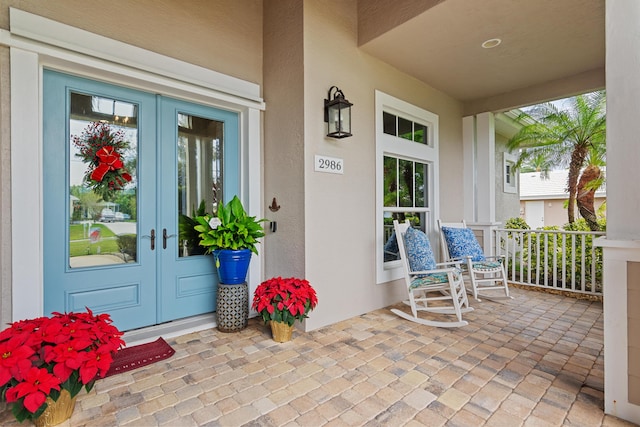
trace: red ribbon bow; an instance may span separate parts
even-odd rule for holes
[[[119,155],[113,146],[105,146],[96,152],[99,162],[98,166],[93,171],[91,175],[91,180],[101,182],[108,171],[120,169],[124,166]]]

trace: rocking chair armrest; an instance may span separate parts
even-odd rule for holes
[[[447,268],[438,268],[430,270],[414,271],[412,271],[408,274],[412,276],[417,275],[421,275],[439,273],[446,273],[459,271],[459,269],[455,267],[451,267]]]
[[[459,257],[452,257],[448,259],[449,260],[444,263],[458,263],[458,264],[462,263],[466,263],[467,261],[468,260],[472,258],[471,256],[461,256]]]
[[[462,264],[467,262],[465,260],[458,258],[452,258],[450,260],[436,264],[436,267],[440,267],[445,266],[445,268],[460,268],[458,267]]]
[[[490,256],[485,256],[485,259],[490,260],[505,260],[506,258],[506,256],[504,255],[494,255]]]

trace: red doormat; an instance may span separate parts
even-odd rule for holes
[[[127,347],[119,350],[116,354],[108,372],[105,374],[105,378],[117,374],[125,372],[145,366],[171,357],[176,351],[162,338],[158,338],[156,341],[131,347]]]

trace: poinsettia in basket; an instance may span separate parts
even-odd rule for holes
[[[295,320],[301,321],[308,317],[308,313],[315,308],[318,302],[316,292],[307,280],[292,277],[288,278],[275,277],[261,283],[255,291],[252,306],[262,317],[265,323],[270,323],[274,340],[281,342],[290,340]]]
[[[121,338],[123,334],[113,325],[109,314],[94,315],[87,307],[87,312],[75,313],[53,313],[51,317],[43,317],[15,322],[0,333],[0,400],[12,405],[12,412],[16,419],[21,422],[25,419],[37,420],[53,402],[57,402],[63,394],[68,394],[74,405],[76,395],[84,388],[89,392],[98,377],[103,377],[108,371],[115,354],[125,344]]]

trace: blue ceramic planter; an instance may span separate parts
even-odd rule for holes
[[[221,249],[213,251],[214,259],[220,283],[230,285],[237,284],[241,284],[245,282],[252,253],[250,249],[236,250]]]

